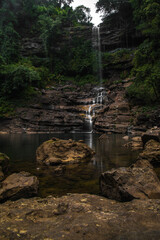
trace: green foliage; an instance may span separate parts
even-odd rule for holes
[[[97,77],[90,74],[86,74],[88,75],[82,76],[84,77],[76,75],[75,80],[74,80],[76,85],[80,86],[84,86],[86,84],[90,84],[97,85],[97,79],[98,81]]]
[[[11,23],[9,23],[9,24],[0,28],[0,49],[1,55],[7,64],[8,63],[13,62],[17,60],[19,55],[19,34],[16,32]]]
[[[77,75],[77,80],[84,76],[92,73],[92,57],[91,42],[87,40],[83,35],[83,31],[92,26],[91,22],[90,10],[82,5],[73,10],[70,6],[71,0],[18,0],[2,0],[0,3],[0,81],[0,97],[17,98],[34,95],[34,88],[36,87],[40,88],[45,87],[48,83],[52,81],[60,83],[65,81],[66,76],[73,78]],[[26,57],[22,59],[21,52],[21,42],[22,38],[29,38],[32,37],[41,37],[45,49],[46,57],[43,52],[42,55]],[[80,35],[77,35],[77,30]]]
[[[89,74],[91,74],[93,71],[93,62],[94,58],[93,57],[93,53],[91,43],[90,41],[85,41],[82,37],[80,40],[74,39],[72,45],[73,43],[73,47],[71,50],[71,59],[68,66],[68,73],[70,73],[72,75],[77,75],[83,76]]]
[[[132,72],[135,77],[135,81],[133,85],[128,89],[128,94],[129,98],[133,100],[133,102],[137,103],[137,101],[143,103],[141,104],[146,104],[156,102],[160,100],[160,67],[159,69],[160,63],[160,46],[159,42],[160,34],[160,13],[159,15],[160,9],[160,2],[156,0],[146,0],[148,1],[143,0],[140,2],[137,0],[131,0],[134,10],[134,17],[137,24],[137,28],[140,29],[146,38],[146,40],[140,45],[138,49],[135,53],[134,63],[134,67]]]
[[[79,6],[75,9],[74,13],[76,17],[77,22],[82,24],[86,24],[86,25],[90,24],[90,23],[92,19],[92,18],[90,14],[90,9],[82,5],[80,6]]]
[[[14,107],[10,102],[9,103],[7,99],[3,97],[3,99],[1,96],[0,101],[0,118],[5,118],[10,117],[15,115]]]
[[[43,77],[47,77],[48,71],[46,74],[44,68],[36,68],[32,66],[31,65],[18,63],[19,64],[4,65],[1,67],[0,72],[0,76],[1,80],[0,84],[1,88],[1,95],[4,96],[2,95],[13,97],[18,96],[25,92],[25,90],[29,89],[32,87],[42,87],[45,81],[44,81]]]
[[[115,70],[117,74],[119,74],[120,79],[124,79],[129,76],[129,73],[132,66],[132,62],[134,54],[134,50],[130,49],[116,49],[116,51],[111,52],[107,52],[102,55],[103,71],[103,76],[107,78],[110,73],[110,71],[114,72]]]
[[[111,64],[116,64],[120,62],[131,61],[133,57],[133,53],[134,53],[132,49],[117,49],[116,51],[112,52],[107,52],[103,54],[103,59],[104,63],[108,65]]]
[[[116,0],[100,0],[96,3],[97,11],[98,13],[99,11],[104,14],[101,16],[103,16],[102,20],[103,20],[102,26],[105,26],[107,30],[112,30],[113,32],[114,28],[117,32],[118,28],[121,32],[119,36],[124,42],[124,46],[127,47],[129,46],[129,42],[130,38],[135,30],[135,25],[133,21],[133,10],[131,4],[129,0],[120,0],[122,1]]]
[[[137,24],[137,27],[141,30],[144,35],[149,36],[153,38],[158,37],[160,36],[160,30],[159,26],[160,22],[160,4],[159,0],[141,0],[143,1],[135,0],[130,0],[130,1],[132,4],[134,11],[134,18]]]
[[[153,88],[151,88],[148,84],[141,82],[142,83],[137,82],[139,83],[133,83],[127,90],[126,95],[132,104],[141,105],[147,105],[152,104],[155,100],[155,96]]]

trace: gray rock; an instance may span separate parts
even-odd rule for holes
[[[7,200],[16,200],[20,198],[28,198],[37,195],[38,191],[38,186],[39,182],[36,176],[31,176],[31,174],[27,172],[21,172],[19,173],[15,173],[11,175],[4,180],[1,185],[2,185],[0,189],[0,202],[3,202]]]
[[[107,171],[101,174],[100,181],[100,188],[103,196],[108,197],[106,198],[114,199],[118,201],[129,201],[133,199],[145,199],[160,198],[160,183],[158,178],[155,172],[154,171],[152,166],[148,161],[144,160],[139,160],[134,164],[130,167],[126,168],[112,169],[111,171]]]

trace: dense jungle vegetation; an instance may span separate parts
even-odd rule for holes
[[[0,2],[0,99],[1,103],[0,112],[9,111],[9,101],[14,99],[27,97],[33,95],[36,88],[42,88],[51,82],[60,83],[71,80],[80,84],[90,83],[96,82],[97,78],[93,72],[96,67],[95,57],[96,53],[92,50],[91,37],[91,31],[92,25],[91,21],[90,10],[84,6],[79,6],[74,10],[70,5],[73,0],[2,0]],[[134,104],[151,104],[159,101],[160,95],[160,46],[159,42],[160,36],[160,4],[159,0],[99,0],[96,5],[97,11],[101,11],[103,15],[103,23],[108,29],[125,28],[126,38],[131,29],[140,32],[143,40],[139,47],[134,50],[134,56],[132,74],[135,78],[133,85],[128,89],[127,96]],[[21,49],[22,38],[34,37],[38,38],[42,41],[44,50],[40,55],[31,54],[28,56],[23,56]],[[105,60],[108,53],[103,53],[103,67],[106,63]],[[85,31],[87,29],[88,37],[84,34],[81,35],[81,31]]]

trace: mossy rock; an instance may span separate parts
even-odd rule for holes
[[[88,147],[85,143],[83,143],[80,141],[77,142],[70,139],[68,140],[63,140],[56,138],[52,138],[52,139],[45,142],[41,145],[38,148],[36,152],[36,157],[38,162],[45,165],[55,165],[64,164],[85,162],[91,159],[94,154],[94,151]]]

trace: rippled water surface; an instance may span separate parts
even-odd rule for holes
[[[40,134],[30,135],[26,134],[16,135],[17,134],[9,135],[0,135],[0,152],[6,153],[10,158],[10,171],[9,173],[22,171],[26,171],[30,172],[35,175],[38,176],[40,183],[39,195],[44,197],[48,195],[63,195],[67,193],[91,193],[98,194],[99,192],[98,180],[101,172],[103,172],[112,168],[116,168],[126,166],[128,166],[135,161],[138,153],[124,147],[125,142],[122,137],[122,135],[110,135],[103,139],[99,139],[100,135],[96,134],[84,133],[75,133],[71,134]],[[37,165],[35,155],[37,147],[43,142],[53,137],[52,136],[64,139],[85,140],[83,141],[97,153],[89,163],[75,164],[71,165],[67,165],[65,172],[62,174],[55,174],[52,168],[44,167]]]

